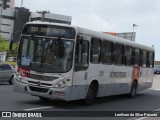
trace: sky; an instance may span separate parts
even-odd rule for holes
[[[155,60],[159,60],[160,62],[160,4],[159,0],[23,0],[23,2],[22,7],[28,8],[32,12],[40,11],[43,10],[47,10],[51,12],[52,13],[70,16],[72,17],[72,25],[77,26],[101,32],[115,32],[119,33],[124,32],[133,32],[133,24],[139,25],[136,27],[134,27],[134,32],[136,32],[136,38],[135,42],[149,46],[150,46],[154,45],[155,51]],[[22,0],[15,0],[15,6],[17,7],[21,7],[21,2]]]

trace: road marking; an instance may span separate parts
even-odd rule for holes
[[[42,107],[34,108],[24,109],[24,111],[30,111],[43,109],[53,108],[55,106],[45,106],[47,107]]]
[[[160,90],[160,89],[156,89],[150,88],[152,90]]]

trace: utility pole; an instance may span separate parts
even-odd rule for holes
[[[21,8],[23,5],[23,0],[21,0]]]
[[[134,28],[138,26],[139,25],[133,24],[133,31],[134,33]]]
[[[51,13],[48,11],[38,11],[36,12],[42,14],[42,22],[44,22],[45,14],[47,13]]]

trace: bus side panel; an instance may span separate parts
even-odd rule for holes
[[[153,68],[141,68],[141,75],[138,86],[138,91],[144,90],[148,88],[151,88],[152,87],[153,79],[153,71],[154,73]]]
[[[148,88],[151,88],[152,86],[154,73],[154,69],[152,68],[148,68],[147,80],[147,84]]]
[[[83,99],[87,96],[86,95],[88,88],[87,90],[88,86],[84,85],[73,85],[72,88],[70,96],[70,100],[74,100]]]
[[[87,77],[88,71],[87,73],[88,70],[84,71],[80,71],[74,72],[73,79],[72,88],[70,96],[70,100],[83,99],[85,98],[87,90],[87,84],[86,86]]]
[[[88,77],[87,82],[88,85],[90,85],[93,80],[97,80],[99,84],[98,90],[97,97],[101,97],[105,96],[112,95],[113,89],[114,89],[111,82],[110,73],[112,70],[112,65],[108,65],[96,64],[90,64]]]
[[[113,70],[112,83],[113,84],[115,89],[114,90],[113,96],[114,95],[129,93],[131,88],[131,84],[132,80],[131,81],[132,77],[132,67],[120,66],[114,66]]]
[[[104,74],[105,72],[104,77],[106,86],[105,87],[105,96],[108,96],[113,95],[114,90],[113,92],[114,89],[114,86],[112,82],[111,72],[113,72],[113,65],[104,65]]]
[[[147,80],[148,72],[148,68],[141,67],[140,70],[140,77],[138,81],[138,87],[137,91],[140,91],[148,88],[147,85]]]

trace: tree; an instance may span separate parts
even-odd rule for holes
[[[13,42],[12,46],[12,50],[8,51],[8,56],[14,56],[16,53],[17,55],[18,45],[20,43],[16,42]]]
[[[3,38],[0,34],[0,52],[2,52],[6,51],[6,53],[9,49],[9,44],[10,43],[6,42],[5,38]]]
[[[14,53],[17,53],[19,42],[14,42],[13,45],[13,49]]]

